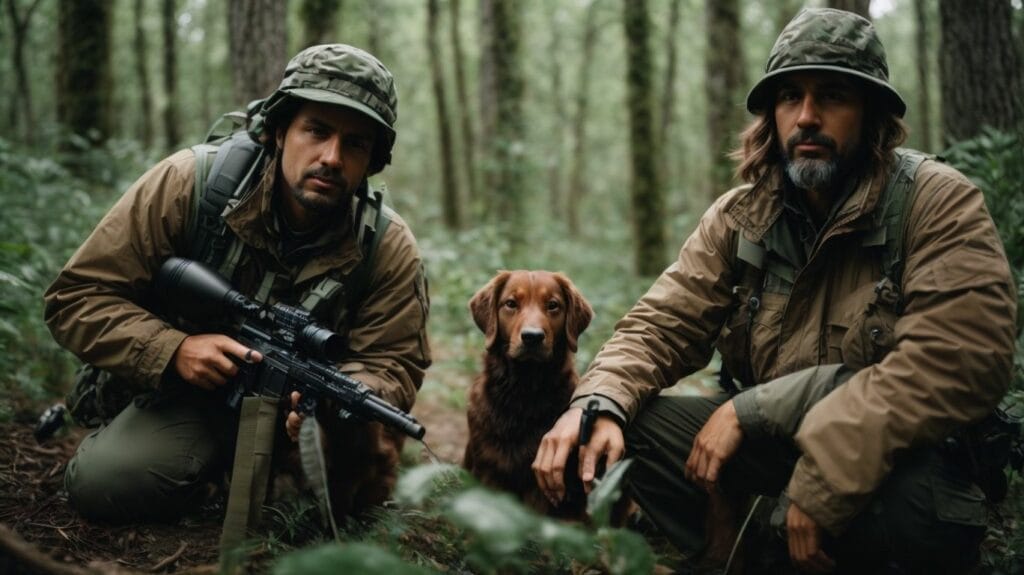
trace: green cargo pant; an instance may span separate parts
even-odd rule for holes
[[[841,572],[878,572],[882,566],[895,563],[908,573],[962,573],[977,561],[979,545],[985,530],[984,498],[979,488],[971,482],[962,466],[944,456],[936,447],[913,451],[899,461],[872,501],[839,538],[826,537],[823,548],[838,563]],[[689,557],[703,550],[707,497],[704,491],[684,478],[684,466],[694,438],[714,410],[729,398],[723,394],[712,398],[660,396],[650,402],[626,431],[627,452],[636,460],[630,472],[629,487],[632,496],[662,534]],[[738,451],[723,468],[721,482],[723,491],[738,500],[748,495],[778,496],[788,482],[799,454],[792,442],[770,438],[746,438]]]
[[[210,481],[219,481],[230,467],[238,421],[236,415],[226,408],[218,397],[198,389],[182,389],[133,402],[106,425],[89,434],[82,442],[65,470],[65,485],[71,505],[89,519],[114,523],[172,520],[202,501]]]

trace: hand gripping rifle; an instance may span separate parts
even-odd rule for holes
[[[306,310],[279,303],[269,306],[259,305],[232,288],[226,280],[197,262],[175,257],[167,260],[159,270],[155,284],[158,296],[162,302],[178,309],[185,307],[180,304],[173,306],[174,302],[187,301],[198,310],[228,312],[242,320],[234,339],[261,354],[264,358],[258,363],[240,362],[240,370],[227,401],[230,407],[237,409],[243,397],[255,394],[276,397],[287,397],[293,389],[301,394],[298,411],[307,415],[313,414],[320,399],[327,398],[339,408],[338,416],[343,419],[354,418],[369,421],[377,421],[394,428],[416,439],[422,439],[426,430],[415,418],[377,396],[364,384],[336,369],[330,362],[341,355],[345,345],[343,337],[313,322]]]

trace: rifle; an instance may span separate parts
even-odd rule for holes
[[[421,440],[426,430],[414,417],[377,396],[364,384],[338,370],[330,363],[346,349],[343,337],[313,322],[308,311],[280,303],[269,306],[257,304],[232,288],[231,284],[213,271],[194,261],[172,257],[162,265],[156,276],[155,287],[158,299],[187,316],[196,317],[196,312],[217,313],[227,311],[241,321],[232,337],[242,344],[262,354],[260,363],[238,362],[240,369],[226,400],[231,408],[238,409],[243,397],[256,394],[275,397],[286,397],[294,390],[302,395],[296,410],[307,415],[313,414],[320,399],[330,399],[339,407],[338,418],[380,422]],[[191,312],[182,302],[186,300],[192,308]]]

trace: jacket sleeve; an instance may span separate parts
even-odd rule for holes
[[[618,405],[630,422],[646,399],[707,364],[711,357],[714,343],[731,303],[732,270],[730,262],[735,248],[734,235],[725,222],[724,207],[732,195],[726,194],[709,208],[694,231],[681,248],[678,259],[661,274],[649,290],[616,326],[612,337],[600,350],[574,393],[574,400],[589,395],[603,396]]]
[[[806,415],[795,437],[802,452],[787,490],[791,500],[829,531],[837,533],[856,515],[892,468],[900,453],[908,448],[935,443],[958,427],[982,419],[998,402],[1009,385],[1014,345],[1016,299],[1005,254],[980,190],[955,170],[934,162],[925,162],[916,177],[917,191],[906,229],[906,260],[903,275],[905,309],[895,326],[896,347],[879,363],[863,369],[816,404]]]
[[[194,179],[194,157],[187,149],[165,159],[149,170],[117,201],[67,263],[45,293],[44,319],[55,340],[84,361],[145,387],[155,387],[185,335],[146,309],[147,292],[154,273],[166,258],[181,250],[185,242],[184,233]]]
[[[384,265],[377,265],[371,275],[367,301],[357,312],[349,332],[349,346],[351,354],[339,368],[366,384],[395,406],[407,411],[411,409],[427,368],[431,362],[431,352],[426,331],[426,324],[429,311],[429,295],[423,263],[415,239],[404,221],[396,216],[389,226],[375,258]]]

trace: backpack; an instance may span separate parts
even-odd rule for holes
[[[263,146],[253,140],[245,129],[246,117],[241,111],[223,115],[213,126],[202,143],[192,147],[196,160],[196,173],[191,214],[186,224],[187,256],[218,272],[222,277],[231,278],[242,254],[244,244],[236,238],[222,216],[229,207],[237,204],[252,187],[253,177],[260,177],[265,152]],[[350,318],[368,294],[370,276],[379,244],[395,214],[384,202],[385,191],[374,189],[367,183],[353,198],[358,243],[364,256],[346,277],[324,277],[305,294],[299,305],[314,315],[326,304],[340,297],[346,299],[346,309]],[[139,395],[150,391],[89,364],[83,364],[76,373],[71,390],[66,398],[68,412],[77,424],[91,428],[107,423]],[[274,276],[270,274],[254,300],[264,303]]]

